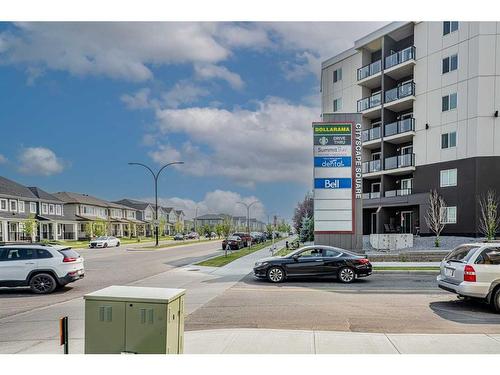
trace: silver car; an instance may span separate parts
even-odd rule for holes
[[[483,299],[490,303],[497,312],[500,312],[500,243],[472,243],[458,246],[445,257],[441,263],[440,268],[440,275],[436,277],[439,287],[445,290],[456,294],[460,296],[478,298]]]

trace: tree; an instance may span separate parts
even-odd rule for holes
[[[176,233],[182,233],[184,229],[183,226],[182,222],[178,219],[177,220],[175,224],[174,223],[174,228]]]
[[[429,196],[429,207],[426,213],[425,219],[426,223],[429,228],[436,236],[435,241],[435,247],[440,247],[440,239],[439,237],[446,224],[446,203],[436,190],[431,190]]]
[[[303,218],[301,226],[298,231],[300,240],[302,242],[307,242],[314,241],[314,219],[311,217],[307,216]]]
[[[93,222],[89,221],[84,224],[84,231],[86,235],[86,237],[91,239],[93,236]]]
[[[478,201],[479,201],[480,212],[479,223],[479,231],[485,236],[487,240],[493,240],[500,228],[500,217],[498,213],[499,201],[498,197],[494,191],[490,189],[485,195],[479,197]]]
[[[223,222],[221,225],[222,232],[225,237],[228,237],[231,233],[233,228],[232,227],[232,223],[231,219],[226,217],[227,218],[224,218]]]
[[[164,216],[161,216],[159,220],[159,235],[161,236],[165,235],[166,224],[167,224],[166,220]]]
[[[305,217],[313,218],[314,214],[313,209],[313,198],[312,193],[308,192],[305,197],[303,201],[298,202],[297,206],[295,209],[294,214],[292,219],[294,228],[297,233],[300,233],[300,229],[302,225],[303,221]]]
[[[223,229],[223,225],[220,223],[218,223],[215,227],[215,231],[219,239],[223,234],[224,232]]]
[[[36,233],[38,222],[35,218],[35,214],[30,214],[27,219],[24,223],[24,232],[29,238],[31,243],[35,233]]]
[[[108,222],[107,222],[104,220],[97,220],[92,223],[93,231],[94,235],[97,237],[104,236],[108,232],[109,228]]]

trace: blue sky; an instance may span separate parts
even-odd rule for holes
[[[237,200],[258,201],[253,213],[263,219],[274,212],[289,219],[295,205],[311,187],[310,123],[319,117],[319,65],[321,61],[351,46],[354,40],[379,27],[380,23],[332,23],[113,23],[76,23],[0,24],[0,175],[28,185],[37,185],[48,191],[76,191],[111,200],[125,197],[148,198],[153,196],[152,183],[145,170],[126,165],[130,161],[144,162],[158,168],[162,163],[179,159],[187,163],[181,167],[165,170],[160,180],[159,195],[165,204],[174,205],[191,213],[197,204],[199,213],[216,212],[243,214],[242,208],[234,204]]]

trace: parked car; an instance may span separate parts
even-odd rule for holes
[[[216,233],[215,232],[211,232],[210,235],[210,239],[213,239],[218,237]]]
[[[187,240],[188,239],[199,239],[199,234],[195,232],[191,232],[186,235]]]
[[[14,287],[29,286],[34,293],[41,294],[51,293],[57,288],[80,279],[84,277],[84,260],[77,252],[68,247],[53,245],[31,244],[11,244],[7,245],[0,245],[0,287]]]
[[[175,240],[184,240],[184,235],[180,233],[178,233],[172,238]]]
[[[252,238],[252,242],[256,243],[260,243],[265,241],[266,240],[266,236],[264,233],[260,232],[251,232],[250,234]]]
[[[440,288],[458,295],[464,297],[478,298],[486,301],[491,304],[496,311],[500,313],[500,243],[472,243],[458,246],[445,257],[441,263],[440,268],[440,273],[437,277],[438,285]]]
[[[120,246],[120,241],[118,238],[111,236],[100,236],[95,239],[90,241],[89,248],[105,248],[113,246],[117,246],[116,247]]]
[[[250,246],[253,242],[253,240],[250,234],[243,232],[236,232],[231,235],[234,236],[240,237],[243,242],[244,247]]]
[[[256,277],[261,278],[265,278],[274,283],[282,282],[287,279],[297,277],[335,277],[342,283],[352,283],[356,278],[368,276],[372,273],[372,266],[367,258],[343,249],[327,246],[312,245],[303,247],[283,257],[276,256],[262,259],[256,262],[253,270]]]
[[[244,247],[243,241],[242,241],[241,237],[233,235],[222,241],[222,249],[224,250],[229,245],[230,250],[239,250]]]

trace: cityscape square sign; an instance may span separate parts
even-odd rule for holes
[[[355,119],[341,121],[313,122],[313,136],[314,202],[314,221],[315,243],[353,249],[358,248],[361,229],[362,180],[361,165],[361,123]],[[338,236],[334,235],[346,235],[352,237]]]

